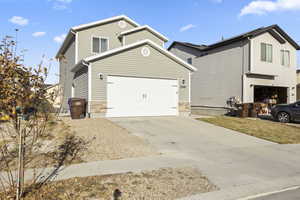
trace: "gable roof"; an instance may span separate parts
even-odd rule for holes
[[[117,16],[106,19],[93,22],[72,27],[69,31],[64,41],[61,46],[56,55],[56,58],[60,58],[58,57],[65,51],[76,34],[76,32],[92,27],[97,26],[115,21],[119,20],[123,20],[122,19],[130,23],[134,26],[136,27],[140,26],[140,25],[125,15],[119,15],[121,16]]]
[[[300,46],[282,29],[277,25],[273,25],[266,27],[262,27],[248,32],[240,35],[223,40],[205,47],[205,45],[198,45],[189,43],[179,42],[176,41],[171,44],[168,49],[169,50],[176,44],[178,44],[193,48],[198,50],[205,51],[209,50],[223,46],[239,41],[249,38],[253,38],[262,34],[268,32],[276,39],[281,43],[285,43],[285,39],[287,41],[298,50],[300,50]]]
[[[121,32],[120,35],[121,36],[126,35],[140,31],[145,29],[147,30],[161,39],[166,42],[169,40],[169,39],[155,30],[149,26],[147,25],[143,25],[145,26],[136,27],[136,28]]]
[[[95,62],[96,61],[105,58],[114,54],[122,52],[142,45],[147,44],[159,51],[166,56],[185,67],[191,71],[197,71],[197,69],[191,65],[184,61],[165,49],[160,46],[152,41],[148,39],[140,41],[139,41],[135,43],[124,46],[119,48],[113,49],[97,55],[91,56],[81,60],[80,62],[76,64],[72,70],[73,72],[75,71],[79,68],[81,64],[87,65],[87,63]]]
[[[72,27],[72,30],[77,31],[85,29],[107,23],[114,21],[121,20],[121,19],[125,20],[130,23],[136,27],[140,26],[140,25],[125,15],[119,15],[121,16],[117,16],[109,18],[102,20],[97,21],[85,24],[84,24],[77,26]]]

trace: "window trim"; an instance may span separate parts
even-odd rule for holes
[[[109,37],[98,36],[92,35],[91,38],[91,52],[93,55],[98,54],[104,53],[105,52],[101,52],[101,39],[106,39],[107,41],[107,51],[109,50],[110,46]],[[99,52],[94,52],[93,49],[93,40],[94,38],[98,38],[99,40]]]
[[[262,62],[273,63],[273,45],[268,43],[262,42],[260,44],[260,59]],[[268,60],[267,51],[268,48],[266,47],[271,46],[271,51],[272,49],[271,54],[271,59],[270,61]],[[263,60],[262,51],[262,45],[265,45],[266,48],[264,49],[266,50],[265,54],[266,60]]]
[[[291,65],[291,54],[290,50],[282,49],[280,50],[281,56],[280,55],[281,59],[281,66],[288,67],[292,66]],[[287,61],[289,62],[285,63],[285,53],[288,53],[288,59]]]

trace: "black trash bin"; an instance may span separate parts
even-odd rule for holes
[[[86,114],[86,101],[85,99],[77,98],[70,98],[68,102],[70,108],[71,118],[74,119],[80,119],[85,118]]]

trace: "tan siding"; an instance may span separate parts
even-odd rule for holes
[[[91,51],[92,41],[91,43],[92,36],[102,37],[109,38],[109,49],[113,49],[116,48],[121,47],[122,43],[118,37],[118,33],[134,28],[134,26],[129,23],[128,22],[126,28],[120,28],[118,24],[119,21],[114,21],[116,22],[112,22],[91,28],[83,30],[78,32],[78,60],[88,57],[93,55]]]
[[[287,42],[284,44],[280,44],[272,35],[268,33],[265,33],[252,39],[252,62],[251,71],[253,72],[265,74],[271,74],[280,75],[280,74],[288,71],[291,73],[295,73],[296,68],[297,64],[297,52],[296,50],[291,44]],[[273,62],[271,63],[261,61],[261,43],[265,43],[270,44],[273,46]],[[289,50],[290,52],[290,65],[289,67],[283,66],[281,64],[281,50]]]
[[[279,43],[270,33],[265,33],[256,37],[251,40],[252,44],[251,55],[251,72],[256,73],[275,75],[274,80],[268,80],[253,78],[246,78],[244,85],[244,94],[245,92],[244,101],[247,102],[253,102],[254,91],[253,90],[253,85],[262,85],[271,86],[288,87],[288,103],[296,102],[296,73],[297,59],[296,50],[291,44],[287,42],[283,44]],[[272,44],[273,48],[273,59],[272,63],[265,62],[261,61],[261,43]],[[290,50],[290,66],[281,66],[281,57],[280,50]]]
[[[189,102],[189,70],[167,57],[165,55],[148,45],[144,45],[149,48],[151,52],[150,56],[146,57],[141,55],[141,51],[142,47],[138,47],[116,55],[105,58],[101,60],[97,61],[92,64],[92,101],[106,101],[106,77],[109,75],[115,75],[128,76],[143,77],[162,78],[177,79],[179,80],[184,79],[187,84],[187,88],[180,88],[179,95],[179,102]],[[100,80],[98,77],[99,72],[104,74],[104,79]]]
[[[126,45],[134,43],[138,41],[139,41],[143,40],[148,39],[152,41],[161,46],[163,46],[164,43],[163,40],[162,40],[152,33],[147,30],[144,29],[144,30],[139,31],[128,34],[124,36]]]
[[[60,59],[60,84],[62,88],[63,92],[62,103],[62,112],[66,112],[68,110],[68,106],[67,102],[69,97],[70,99],[71,95],[71,89],[73,76],[74,74],[70,71],[75,64],[75,41],[72,41],[72,42],[66,52],[63,59]]]
[[[79,70],[75,73],[73,82],[75,86],[75,93],[74,97],[88,99],[88,68],[89,67],[85,66]]]

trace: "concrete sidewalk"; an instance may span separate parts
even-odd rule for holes
[[[72,165],[68,167],[60,173],[57,176],[56,180],[60,180],[67,179],[75,177],[82,177],[103,175],[124,173],[131,172],[139,172],[147,170],[153,170],[162,168],[173,167],[182,167],[193,166],[194,163],[190,162],[190,160],[184,159],[178,155],[171,155],[167,156],[161,155],[163,156],[156,156],[135,158],[116,160],[99,161]]]
[[[155,156],[135,158],[116,160],[111,160],[91,162],[85,163],[75,164],[62,168],[55,176],[54,181],[67,179],[77,177],[83,177],[104,175],[111,174],[115,174],[131,172],[139,172],[147,170],[154,170],[162,168],[175,167],[188,167],[196,164],[189,160],[185,159],[179,154],[175,155],[162,156]],[[25,181],[31,180],[35,174],[43,173],[43,176],[48,176],[53,170],[53,168],[47,168],[45,169],[27,170],[25,174]],[[1,177],[5,177],[6,173],[1,172],[0,175]]]

